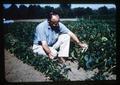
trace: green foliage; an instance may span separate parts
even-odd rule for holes
[[[44,56],[34,55],[31,49],[30,50],[30,46],[32,46],[33,37],[34,31],[35,28],[38,23],[14,23],[10,26],[9,31],[7,29],[9,28],[5,28],[6,32],[5,37],[5,48],[9,50],[11,53],[15,53],[13,54],[18,58],[24,62],[22,63],[26,63],[30,65],[34,66],[35,69],[45,74],[45,75],[51,77],[49,78],[55,81],[62,80],[67,80],[66,76],[64,75],[66,74],[60,74],[61,70],[60,68],[59,70],[58,63],[55,61],[53,61]]]
[[[97,67],[97,69],[98,67],[100,71],[101,69],[103,73],[109,69],[111,68],[111,67],[116,65],[116,31],[115,24],[114,20],[110,22],[111,21],[103,20],[90,20],[80,19],[79,21],[75,22],[64,22],[65,25],[75,33],[77,34],[77,35],[80,39],[80,40],[85,42],[89,45],[89,49],[85,53],[81,53],[80,48],[76,45],[72,43],[71,45],[70,54],[71,57],[76,57],[79,62],[79,65],[85,68],[86,69],[93,69]],[[113,70],[112,68],[111,70]]]
[[[114,20],[110,21],[104,20],[87,20],[82,18],[78,21],[74,22],[63,22],[67,27],[77,35],[80,39],[80,41],[82,41],[86,42],[89,46],[88,50],[84,53],[81,53],[81,48],[77,45],[73,43],[71,43],[70,52],[70,57],[71,57],[78,60],[79,64],[79,67],[82,67],[87,70],[87,69],[91,70],[95,68],[97,68],[101,71],[94,77],[92,78],[95,80],[104,80],[104,72],[108,71],[112,73],[115,73],[116,63],[116,28]],[[61,70],[61,69],[58,68],[58,66],[57,62],[50,60],[46,57],[41,56],[33,54],[29,47],[32,46],[33,37],[34,31],[35,28],[38,23],[28,22],[24,23],[20,22],[18,23],[14,23],[9,26],[10,27],[5,28],[5,47],[10,50],[10,52],[15,54],[19,59],[23,60],[23,62],[31,65],[35,67],[35,69],[36,69],[42,72],[48,76],[53,80],[67,80],[67,78],[65,76],[65,74],[60,74]]]

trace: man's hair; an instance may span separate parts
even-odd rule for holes
[[[49,12],[49,14],[47,16],[48,21],[50,21],[52,17],[52,15],[58,15],[58,13],[54,11],[53,11]]]

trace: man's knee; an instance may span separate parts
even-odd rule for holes
[[[70,40],[70,35],[68,34],[62,34],[59,36],[65,39]]]
[[[70,35],[69,34],[65,34],[65,37],[68,39],[70,39]]]
[[[38,45],[33,45],[33,49],[32,47],[33,53],[40,55],[46,55],[45,51],[43,50],[42,46]]]

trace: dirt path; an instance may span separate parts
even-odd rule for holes
[[[9,54],[11,53],[5,50],[5,77],[8,82],[36,82],[51,81],[41,73],[35,70],[34,69],[32,66],[25,64],[20,60],[16,58],[13,54]]]
[[[66,75],[68,75],[68,79],[70,79],[72,81],[84,81],[91,78],[92,77],[96,74],[97,74],[99,70],[97,68],[92,70],[93,71],[87,70],[89,71],[86,71],[82,68],[78,69],[78,62],[77,61],[71,62],[67,61],[66,63],[68,68],[72,69],[69,71],[68,70],[68,74]]]

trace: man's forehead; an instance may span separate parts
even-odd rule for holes
[[[57,15],[52,15],[51,21],[56,22],[60,21],[59,20],[59,16]]]

